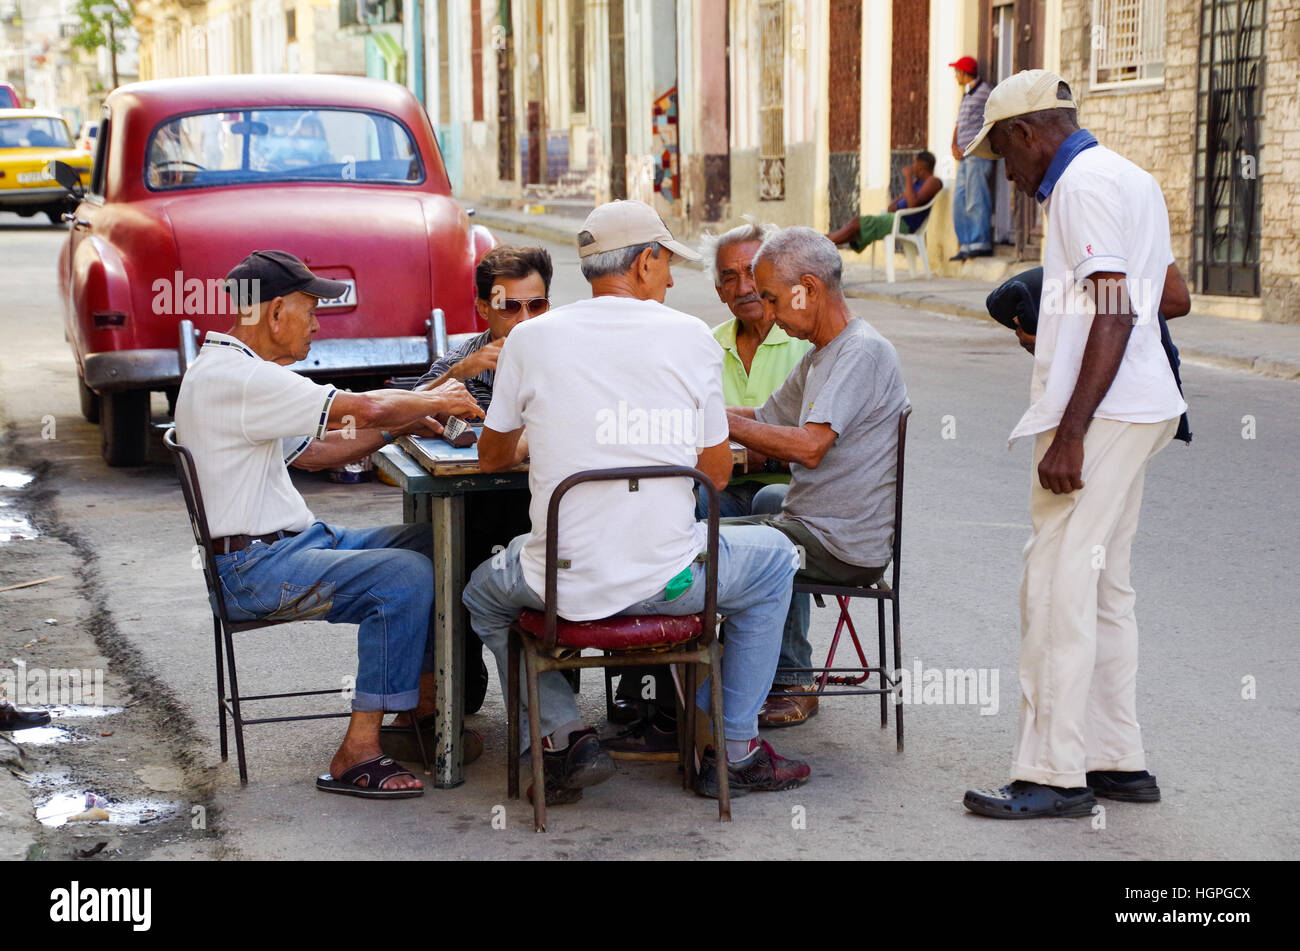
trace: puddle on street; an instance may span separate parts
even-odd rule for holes
[[[65,704],[47,706],[43,708],[54,719],[96,718],[121,713],[124,708],[120,706],[104,706]]]
[[[90,823],[103,822],[112,825],[135,825],[146,824],[172,816],[178,812],[178,806],[174,803],[157,800],[140,799],[123,802],[109,802],[92,793],[78,792],[63,792],[52,796],[36,808],[36,817],[45,827],[56,828],[66,825],[69,819],[93,807],[103,808],[109,815],[108,820],[94,820]]]
[[[0,519],[0,544],[16,541],[29,540],[39,537],[39,533],[26,518],[15,514],[1,514]]]
[[[13,733],[14,740],[21,745],[51,745],[71,742],[74,738],[70,732],[60,727],[46,726],[23,729]]]
[[[30,484],[34,477],[29,473],[11,469],[0,469],[0,488],[11,489],[20,489]]]

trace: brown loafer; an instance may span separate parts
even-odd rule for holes
[[[759,728],[772,728],[799,725],[818,713],[819,703],[815,685],[773,685],[774,689],[795,693],[812,694],[808,696],[769,696],[760,710],[758,720]]]

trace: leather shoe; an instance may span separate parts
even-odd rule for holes
[[[1020,780],[1016,780],[998,789],[967,790],[963,803],[969,811],[988,817],[1003,819],[1025,819],[1045,817],[1081,817],[1090,815],[1096,801],[1093,791],[1087,787],[1067,788],[1056,787]]]
[[[0,731],[11,731],[48,725],[51,721],[49,713],[45,711],[28,711],[20,710],[6,701],[0,701]]]
[[[949,258],[949,262],[959,262],[963,261],[967,259],[969,255],[965,252],[958,252],[957,254]]]
[[[1086,773],[1086,783],[1096,796],[1122,801],[1139,802],[1160,802],[1161,795],[1155,777],[1145,771],[1135,772],[1105,771],[1091,771]]]
[[[785,685],[775,684],[774,690],[791,693],[812,694],[808,696],[769,696],[760,710],[758,720],[759,728],[772,728],[799,725],[818,713],[819,705],[819,698],[816,694],[817,689],[816,685]]]

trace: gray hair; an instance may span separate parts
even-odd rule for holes
[[[742,216],[743,224],[733,228],[719,235],[707,233],[701,238],[701,252],[705,268],[712,274],[715,286],[721,287],[721,276],[717,266],[717,258],[720,251],[724,248],[734,244],[753,242],[762,242],[777,230],[775,225],[768,223],[760,223],[754,216],[747,214]]]
[[[809,227],[795,226],[775,231],[764,240],[754,258],[755,269],[761,260],[771,260],[777,279],[794,285],[805,273],[814,276],[831,290],[838,291],[841,285],[842,261],[836,246],[823,234]]]
[[[636,260],[643,251],[651,248],[653,257],[657,259],[660,255],[661,245],[656,241],[593,254],[580,259],[580,268],[584,277],[589,281],[604,277],[626,274],[632,267]]]

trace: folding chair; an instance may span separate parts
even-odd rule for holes
[[[825,607],[824,596],[834,597],[841,611],[824,666],[811,668],[777,668],[782,672],[814,673],[818,688],[815,696],[856,695],[880,695],[881,728],[888,726],[889,697],[898,689],[898,680],[886,666],[886,634],[885,603],[891,606],[894,671],[900,670],[901,656],[899,583],[904,480],[904,456],[907,422],[912,409],[909,405],[899,415],[894,518],[891,563],[891,580],[887,583],[883,578],[870,587],[843,586],[803,580],[796,574],[793,592],[812,594],[819,607]],[[851,617],[850,604],[853,598],[874,599],[877,605],[879,664],[870,666]],[[835,668],[833,664],[840,638],[847,629],[861,666]],[[904,748],[903,707],[899,704],[896,711],[896,749],[901,753]],[[852,688],[859,688],[874,673],[879,675],[880,686],[876,688],[826,690],[827,684]],[[805,693],[772,691],[771,696],[811,696]]]
[[[581,471],[561,480],[550,498],[547,519],[544,611],[525,609],[510,627],[506,702],[508,714],[508,797],[519,799],[520,745],[518,720],[520,705],[519,663],[522,652],[526,671],[535,828],[538,833],[546,830],[545,786],[538,679],[541,672],[665,664],[686,664],[683,693],[679,698],[678,745],[684,788],[693,789],[697,768],[694,754],[696,722],[695,696],[701,674],[710,673],[713,733],[719,760],[719,821],[731,820],[725,749],[720,654],[716,625],[719,508],[717,489],[702,472],[687,466],[633,467]],[[689,615],[618,616],[576,623],[560,618],[557,611],[558,515],[561,498],[576,485],[600,481],[627,480],[629,492],[638,491],[640,479],[689,477],[704,486],[709,498],[704,605],[702,613]],[[601,656],[581,656],[584,648],[605,651]]]
[[[209,594],[213,622],[219,720],[220,753],[223,763],[228,757],[227,714],[233,722],[241,785],[247,785],[248,779],[243,730],[245,726],[266,723],[349,717],[349,712],[251,718],[243,716],[242,703],[257,701],[333,694],[346,698],[346,691],[342,689],[317,690],[248,696],[239,695],[233,634],[256,629],[314,619],[310,617],[270,620],[230,621],[212,549],[210,533],[196,468],[191,453],[175,441],[175,426],[164,433],[164,443],[173,456],[196,543],[203,553],[203,571]],[[425,773],[430,773],[430,763],[420,730],[414,729]],[[226,694],[224,671],[229,670],[230,692]]]
[[[900,230],[904,218],[918,214],[931,208],[938,196],[929,202],[916,208],[902,208],[895,212],[892,232],[883,237],[886,277],[888,283],[895,283],[895,253],[901,244],[908,266],[909,276],[916,277],[916,263],[918,258],[925,278],[929,278],[931,274],[928,262],[928,251],[925,238],[925,231],[930,219],[927,215],[915,232],[904,232]],[[872,243],[872,267],[875,267],[876,244]]]

